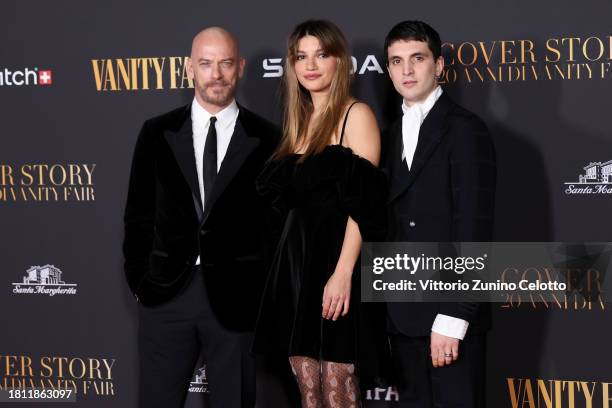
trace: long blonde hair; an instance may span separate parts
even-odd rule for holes
[[[332,142],[332,137],[339,125],[346,106],[350,99],[351,68],[352,64],[346,39],[338,27],[334,24],[325,20],[308,20],[297,25],[289,39],[283,79],[284,99],[283,137],[274,158],[281,158],[295,152],[298,147],[304,144],[313,111],[313,103],[309,92],[299,83],[294,68],[297,55],[299,40],[306,36],[313,36],[318,39],[322,50],[331,56],[337,59],[336,70],[330,86],[329,97],[317,121],[313,126],[308,142],[308,146],[301,159],[320,152]]]

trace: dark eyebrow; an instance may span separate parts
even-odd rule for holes
[[[417,56],[422,56],[424,57],[428,55],[424,53],[419,51],[408,55],[408,58],[411,58]],[[400,59],[402,59],[402,57],[395,55],[389,56],[389,60],[397,58]]]
[[[321,52],[327,52],[324,49],[318,48],[319,49],[315,50],[316,53]],[[298,49],[296,53],[298,54],[300,53],[304,53],[306,52]]]

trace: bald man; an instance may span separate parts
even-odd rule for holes
[[[269,232],[267,209],[256,193],[254,181],[275,148],[281,132],[273,125],[235,102],[234,96],[245,65],[234,36],[222,28],[214,27],[203,30],[195,36],[187,67],[189,77],[194,80],[195,95],[192,103],[146,121],[138,137],[134,153],[124,220],[125,224],[124,252],[127,281],[139,305],[140,407],[182,408],[199,354],[204,351],[210,390],[210,405],[215,408],[253,407],[255,402],[255,367],[249,349],[264,279],[266,258],[274,244]]]

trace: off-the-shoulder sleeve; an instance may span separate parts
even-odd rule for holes
[[[359,226],[363,241],[381,241],[385,239],[387,228],[387,220],[386,203],[388,191],[387,179],[383,172],[365,159],[352,155],[347,171],[340,181],[341,204],[350,216],[356,221]]]

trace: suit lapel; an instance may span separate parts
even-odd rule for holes
[[[403,147],[402,138],[402,122],[400,118],[395,124],[389,132],[390,141],[389,142],[389,147],[388,164],[391,170],[390,188],[389,195],[389,202],[399,195],[400,193],[408,188],[408,177],[409,173],[405,162],[401,159]]]
[[[202,222],[205,222],[215,203],[240,169],[244,162],[260,143],[260,139],[252,136],[247,133],[245,125],[245,118],[247,115],[244,108],[239,106],[239,113],[231,140],[215,181],[211,194],[211,197],[206,199],[204,215]]]
[[[446,117],[453,103],[444,91],[436,102],[420,127],[417,145],[410,170],[409,172],[406,163],[401,159],[403,147],[402,140],[402,131],[401,120],[399,120],[393,134],[394,141],[393,159],[394,167],[393,178],[391,182],[389,198],[389,202],[394,200],[410,187],[426,164],[440,142],[447,128]]]
[[[178,131],[167,130],[164,135],[175,157],[181,171],[191,190],[195,208],[199,218],[202,218],[202,207],[200,195],[200,191],[193,144],[192,129],[191,111],[190,105],[185,108],[185,113],[182,124]]]

